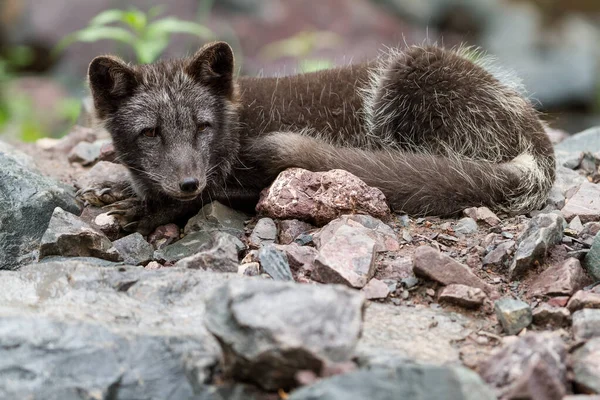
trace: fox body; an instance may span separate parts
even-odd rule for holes
[[[469,206],[484,206],[512,213],[525,212],[543,205],[554,180],[554,160],[553,149],[536,111],[514,84],[491,72],[467,50],[445,50],[438,47],[410,47],[402,51],[395,51],[370,62],[286,77],[234,77],[234,54],[227,43],[217,42],[204,46],[191,58],[134,66],[108,55],[93,59],[89,69],[89,80],[97,116],[111,134],[118,157],[131,171],[134,192],[144,205],[157,211],[169,209],[180,213],[197,211],[200,202],[216,198],[238,207],[254,207],[261,190],[269,185],[282,170],[293,166],[315,171],[344,169],[382,190],[394,210],[416,215],[452,215]]]

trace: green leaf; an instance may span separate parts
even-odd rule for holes
[[[112,10],[107,10],[99,14],[92,19],[89,24],[91,26],[97,26],[106,25],[115,22],[123,22],[125,13],[124,11],[116,9],[110,9]]]
[[[130,26],[133,30],[140,34],[146,29],[148,21],[146,14],[139,10],[134,8],[124,13],[123,22]]]
[[[164,12],[165,8],[165,6],[163,5],[157,5],[149,9],[147,16],[149,20],[157,17]]]
[[[57,52],[61,51],[65,48],[75,42],[94,42],[102,40],[113,40],[134,46],[136,40],[135,36],[124,28],[104,26],[94,26],[72,33],[61,40],[54,50]]]
[[[152,38],[159,37],[166,34],[181,33],[194,35],[204,39],[211,39],[215,37],[214,33],[208,28],[200,24],[194,22],[186,21],[173,17],[167,17],[152,23],[147,27],[146,38]]]

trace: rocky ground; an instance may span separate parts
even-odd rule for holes
[[[123,167],[114,163],[110,141],[103,132],[78,127],[65,139],[16,146],[0,143],[0,272],[0,398],[63,399],[381,399],[597,399],[600,394],[600,285],[600,217],[600,130],[592,130],[567,138],[554,135],[558,160],[558,179],[544,210],[518,216],[497,215],[485,208],[468,209],[460,219],[414,218],[390,213],[382,193],[343,171],[315,173],[297,169],[288,170],[264,193],[255,215],[246,215],[218,203],[208,204],[184,226],[164,225],[147,237],[137,234],[125,235],[106,210],[77,200],[74,191],[98,181],[126,179]]]

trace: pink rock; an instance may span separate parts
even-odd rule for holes
[[[587,284],[588,279],[578,259],[574,258],[569,258],[561,263],[553,265],[543,271],[531,285],[528,293],[532,296],[565,295],[571,295],[582,288]]]
[[[568,296],[557,296],[559,297],[554,297],[549,299],[547,303],[552,306],[555,307],[564,307],[566,306],[568,302],[570,297]]]
[[[361,290],[365,297],[370,300],[381,299],[386,299],[390,292],[388,285],[381,281],[377,279],[371,279]]]
[[[566,220],[569,221],[576,216],[579,216],[582,223],[600,220],[600,186],[589,182],[584,182],[579,188],[567,201],[561,212]]]
[[[368,215],[344,215],[328,223],[321,231],[314,235],[317,248],[322,246],[333,237],[339,228],[343,226],[348,226],[363,230],[365,234],[375,240],[377,245],[376,251],[381,252],[388,251],[390,252],[398,250],[400,246],[395,233],[392,228],[381,221]]]
[[[572,296],[567,304],[567,308],[573,313],[577,311],[585,308],[596,309],[600,309],[600,294],[589,291],[580,290]]]
[[[276,249],[280,250],[286,253],[290,268],[294,271],[302,270],[311,271],[313,268],[314,261],[318,254],[317,250],[312,247],[306,246],[300,246],[294,243],[287,245],[274,245]]]
[[[100,154],[98,158],[99,161],[115,162],[116,160],[116,153],[113,142],[108,142],[104,144],[103,144],[100,149]]]
[[[476,208],[469,208],[464,210],[464,215],[468,216],[476,221],[485,221],[488,225],[493,226],[499,225],[501,221],[498,216],[489,209],[490,208],[484,207],[480,207]]]
[[[460,284],[481,289],[492,298],[497,296],[493,287],[479,278],[466,266],[445,255],[429,246],[422,246],[417,248],[413,257],[413,270],[416,275],[438,282],[444,285]]]
[[[289,220],[285,220],[279,221],[278,225],[279,231],[278,238],[278,242],[283,245],[291,244],[300,234],[305,233],[313,229],[314,227],[306,222],[294,219]]]
[[[487,298],[487,296],[482,289],[459,284],[451,284],[444,288],[439,296],[439,300],[466,308],[477,308],[481,306]]]
[[[383,194],[379,189],[370,187],[354,175],[342,170],[333,170],[326,172],[313,172],[298,168],[291,168],[281,173],[270,187],[261,193],[261,198],[256,208],[258,213],[274,218],[285,219],[298,219],[322,225],[344,214],[367,214],[382,219],[390,218],[390,211]]]
[[[153,231],[148,237],[148,242],[153,245],[156,250],[161,249],[179,240],[180,234],[179,227],[175,224],[169,224],[160,226]]]

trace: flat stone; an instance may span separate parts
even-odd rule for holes
[[[390,290],[387,284],[377,279],[373,278],[360,290],[365,296],[368,300],[385,299],[390,294]]]
[[[376,252],[382,252],[387,251],[391,252],[399,250],[399,243],[396,235],[392,228],[380,220],[367,215],[344,215],[332,221],[324,227],[315,235],[315,243],[318,250],[327,243],[335,235],[340,227],[347,226],[359,229],[366,235],[376,241]]]
[[[296,244],[290,244],[288,245],[275,245],[275,249],[282,251],[286,254],[289,265],[292,270],[297,271],[303,270],[304,271],[312,271],[314,267],[314,261],[318,254],[317,250],[315,248],[307,246],[300,246]]]
[[[392,254],[391,257],[386,257],[382,260],[378,260],[378,268],[375,276],[380,280],[391,279],[399,281],[409,278],[415,278],[413,270],[413,266],[412,257],[408,256],[399,256],[396,254]]]
[[[563,217],[558,214],[552,213],[537,215],[531,219],[526,230],[519,238],[514,259],[510,267],[509,274],[511,279],[515,279],[520,277],[531,268],[534,262],[538,262],[542,263],[545,259],[548,251],[553,246],[560,243],[562,239],[565,222]]]
[[[279,226],[278,243],[284,245],[290,244],[300,235],[308,232],[315,228],[312,225],[300,220],[294,219],[286,220],[279,221],[278,226]]]
[[[578,235],[584,230],[584,226],[581,221],[579,217],[580,216],[575,216],[570,222],[568,226],[568,229]]]
[[[516,242],[512,240],[508,240],[498,244],[493,250],[486,254],[486,255],[482,261],[483,266],[492,266],[501,269],[507,268],[510,263],[512,254],[513,254]]]
[[[596,281],[600,281],[600,233],[597,233],[594,238],[589,252],[585,257],[583,264],[586,270],[591,277]]]
[[[199,269],[216,272],[229,272],[234,273],[238,271],[239,257],[239,253],[245,249],[245,245],[236,237],[224,232],[213,231],[209,233],[210,240],[196,253],[181,259],[175,263],[175,267]],[[203,233],[195,233],[200,235]]]
[[[148,237],[148,241],[152,244],[155,249],[158,250],[162,249],[167,246],[172,244],[177,241],[180,237],[180,232],[179,227],[175,224],[168,224],[161,226],[157,227]]]
[[[251,234],[249,238],[249,243],[250,247],[256,249],[260,248],[263,244],[274,244],[277,239],[277,227],[274,220],[270,218],[261,218],[257,223]]]
[[[560,263],[552,265],[543,271],[530,286],[529,291],[529,296],[571,295],[582,288],[588,283],[588,279],[578,259],[574,258],[569,258]]]
[[[280,219],[299,219],[321,226],[342,215],[353,213],[372,215],[377,218],[386,219],[390,218],[390,211],[383,194],[379,189],[370,187],[358,178],[345,170],[333,170],[325,172],[313,172],[298,168],[290,168],[280,173],[271,186],[262,192],[261,197],[256,209],[259,214]]]
[[[76,216],[58,207],[56,207],[47,228],[41,240],[39,252],[39,259],[51,256],[82,257],[93,257],[105,259],[111,261],[121,261],[121,257],[108,238],[101,232],[94,229]]]
[[[586,308],[600,309],[600,293],[596,293],[591,291],[580,290],[573,295],[569,300],[567,307],[571,312],[574,312]]]
[[[104,161],[100,161],[76,180],[75,185],[76,189],[85,189],[95,187],[104,187],[108,185],[115,185],[115,186],[127,184],[131,181],[129,170],[123,165]],[[92,204],[99,207],[106,205],[103,203],[101,204]]]
[[[548,198],[546,204],[549,207],[554,210],[558,210],[562,209],[565,205],[566,198],[563,191],[559,187],[553,186],[548,194]]]
[[[262,270],[275,280],[284,281],[292,281],[294,280],[287,257],[285,252],[279,250],[273,245],[264,245],[258,252],[258,256]]]
[[[484,304],[485,300],[487,299],[487,295],[479,288],[475,288],[460,284],[451,284],[444,288],[439,296],[439,300],[466,308],[477,308]]]
[[[579,340],[588,339],[595,337],[600,336],[600,309],[586,309],[588,308],[575,311],[572,315],[572,328],[574,337]]]
[[[477,232],[478,228],[477,226],[477,222],[473,219],[469,217],[466,217],[459,220],[454,227],[454,231],[457,233],[465,235],[470,235]]]
[[[497,317],[506,333],[512,335],[519,333],[523,329],[528,327],[532,322],[532,310],[528,304],[520,300],[509,298],[504,298],[495,302],[494,309]]]
[[[532,311],[532,318],[534,325],[546,328],[557,328],[568,327],[571,322],[571,313],[566,307],[554,307],[546,303],[542,303]]]
[[[435,281],[447,286],[451,284],[460,284],[481,289],[490,296],[495,292],[494,288],[479,278],[472,272],[470,268],[445,255],[429,246],[419,246],[415,252],[413,258],[413,270],[415,275]]]
[[[338,228],[332,237],[320,247],[318,255],[315,260],[312,279],[325,283],[340,283],[357,288],[363,288],[375,273],[375,258],[377,242],[365,233],[365,229],[345,225]]]
[[[600,186],[589,182],[584,182],[575,193],[572,197],[567,200],[565,207],[560,211],[568,222],[577,215],[583,223],[600,220]]]
[[[182,239],[170,245],[155,251],[154,255],[154,259],[158,261],[165,262],[174,263],[180,260],[198,253],[210,247],[212,236],[208,231],[201,231],[189,234]]]
[[[229,233],[240,238],[244,233],[244,222],[250,218],[243,213],[228,207],[214,200],[213,202],[203,207],[199,213],[188,221],[184,229],[184,233],[187,234],[200,231],[209,232],[217,230]]]
[[[153,259],[154,252],[154,248],[146,241],[142,235],[138,233],[134,233],[113,242],[113,245],[121,256],[125,263],[131,265],[145,265]]]
[[[318,374],[325,364],[350,361],[361,331],[364,298],[353,291],[340,286],[306,285],[254,279],[244,279],[227,283],[214,293],[207,304],[206,326],[219,339],[225,353],[225,370],[235,378],[252,382],[267,390],[287,389],[296,386],[295,375],[300,370],[312,371]]]
[[[101,148],[106,144],[110,142],[110,140],[99,140],[92,143],[84,141],[80,142],[76,145],[71,150],[68,155],[69,162],[79,163],[85,166],[90,165],[94,163],[99,159],[101,152]]]
[[[347,373],[322,380],[311,386],[304,387],[294,392],[289,396],[289,400],[314,400],[318,399],[339,400],[360,400],[371,399],[376,400],[399,399],[435,399],[458,400],[491,400],[495,399],[493,392],[484,384],[476,373],[466,368],[459,366],[446,366],[418,365],[406,364],[385,368],[379,367]]]
[[[59,207],[73,213],[79,214],[80,207],[76,200],[72,189],[49,178],[43,176],[38,172],[21,163],[18,156],[12,156],[0,149],[0,269],[16,269],[35,260],[41,239],[45,232],[55,208]]]
[[[572,365],[575,385],[578,391],[588,393],[600,393],[600,337],[590,339],[585,345],[575,350],[572,356]]]
[[[464,210],[464,214],[469,217],[478,222],[482,221],[491,226],[495,226],[499,225],[501,221],[496,214],[492,212],[489,208],[485,207],[480,207],[476,208],[469,208]]]
[[[478,370],[483,380],[496,390],[496,397],[504,399],[535,399],[562,400],[567,391],[567,370],[566,366],[567,346],[559,334],[543,332],[545,333],[529,333],[505,346],[499,351],[480,364]]]

